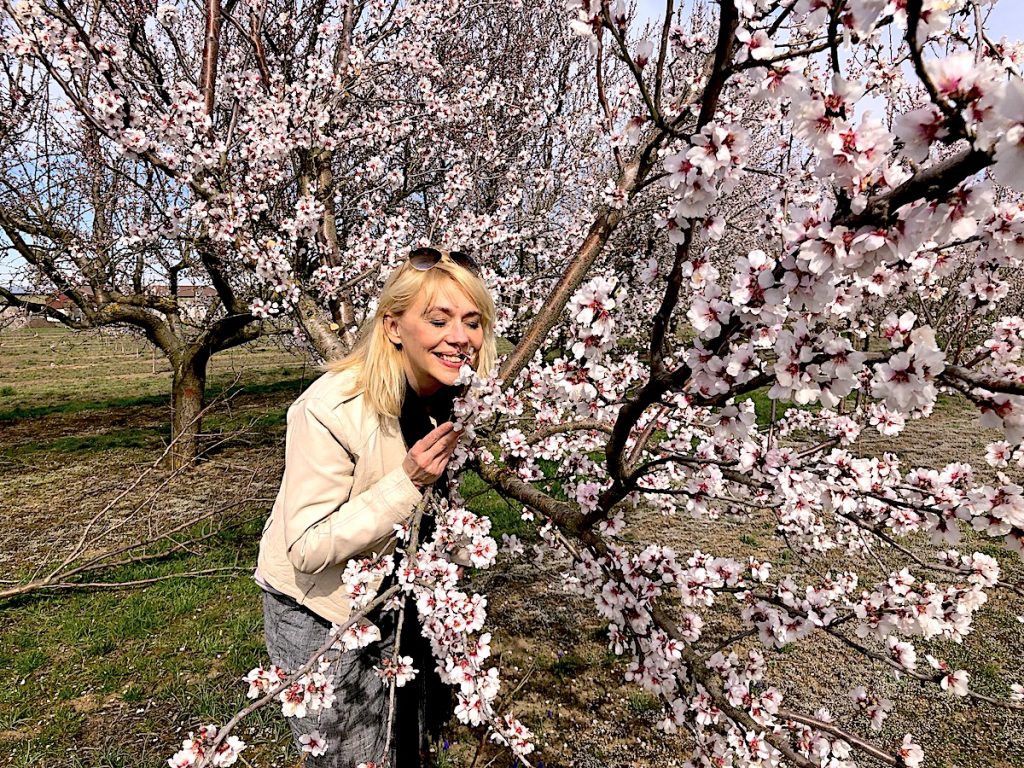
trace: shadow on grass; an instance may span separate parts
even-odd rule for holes
[[[0,449],[0,456],[15,457],[23,457],[27,454],[43,453],[74,454],[92,453],[112,450],[137,448],[148,449],[162,448],[163,442],[169,431],[169,424],[146,427],[133,427],[109,431],[97,434],[61,437],[24,443]]]
[[[233,396],[237,395],[254,396],[291,392],[298,396],[304,388],[308,386],[317,376],[307,376],[301,377],[295,377],[266,383],[238,385],[230,387],[224,387],[208,386],[207,399],[228,395]]]
[[[144,406],[158,406],[167,405],[168,399],[165,395],[155,396],[124,397],[93,401],[77,400],[69,400],[58,404],[23,407],[17,407],[4,411],[0,411],[0,423],[7,422],[13,422],[26,419],[43,417],[55,414],[73,414],[82,412]]]
[[[169,395],[147,395],[143,396],[110,398],[102,400],[69,400],[61,403],[26,407],[17,407],[0,412],[0,423],[8,423],[26,419],[44,417],[56,414],[68,415],[83,412],[135,407],[165,407],[169,405]],[[267,383],[239,385],[228,387],[209,386],[207,390],[207,401],[217,397],[243,395],[255,396],[289,392],[294,392],[297,396],[303,387],[311,382],[310,378],[293,377],[288,379]]]

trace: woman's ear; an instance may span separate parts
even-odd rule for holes
[[[385,333],[390,341],[397,346],[401,346],[401,341],[398,317],[390,314],[386,314],[383,320]]]

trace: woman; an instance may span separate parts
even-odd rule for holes
[[[373,320],[349,356],[333,365],[288,409],[285,468],[280,490],[262,537],[256,578],[264,589],[264,612],[267,647],[273,663],[289,671],[301,665],[325,642],[332,623],[344,623],[352,613],[340,579],[349,559],[395,550],[395,525],[409,521],[426,488],[441,478],[459,437],[449,417],[460,367],[467,361],[483,374],[494,364],[494,305],[472,260],[463,254],[420,247],[386,281]],[[332,708],[301,718],[289,718],[296,740],[316,729],[327,739],[327,754],[306,761],[306,766],[345,768],[382,759],[386,735],[388,691],[372,668],[391,655],[395,638],[396,612],[376,612],[369,617],[381,629],[381,642],[336,656],[331,665],[337,699]],[[402,655],[413,655],[419,675],[399,691],[390,759],[392,768],[418,766],[432,725],[426,713],[448,717],[431,686],[441,685],[409,601],[401,641]]]

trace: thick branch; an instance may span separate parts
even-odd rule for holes
[[[205,0],[205,33],[200,80],[200,87],[203,93],[206,114],[212,116],[215,103],[216,91],[217,64],[222,23],[221,8],[221,0]]]
[[[518,344],[500,368],[499,377],[504,383],[510,383],[527,365],[537,350],[541,348],[549,332],[560,320],[563,309],[587,275],[613,231],[624,217],[624,210],[606,209],[597,216],[580,248]],[[627,194],[632,192],[638,177],[636,163],[628,163],[619,181],[619,187],[627,190]]]
[[[739,21],[737,8],[733,0],[722,0],[721,4],[718,35],[711,74],[705,87],[701,101],[701,109],[698,119],[698,130],[710,122],[717,108],[722,90],[731,73],[731,66],[736,38],[736,32]]]
[[[944,379],[956,378],[973,386],[990,392],[1024,396],[1024,383],[1018,380],[1001,379],[985,375],[960,366],[947,365],[940,376]]]
[[[481,478],[491,485],[498,488],[504,493],[522,503],[540,512],[555,522],[562,529],[571,532],[578,532],[583,524],[584,516],[574,505],[555,499],[519,478],[510,470],[494,463],[488,464],[481,463],[475,467]]]
[[[920,199],[936,199],[993,163],[993,157],[986,152],[971,148],[922,170],[891,191],[871,198],[863,213],[845,215],[834,222],[852,228],[875,224],[887,225],[893,223],[899,208]]]
[[[336,360],[347,354],[348,348],[340,337],[333,332],[325,321],[318,305],[308,294],[302,293],[294,309],[294,317],[302,328],[306,337],[316,352],[325,360]]]

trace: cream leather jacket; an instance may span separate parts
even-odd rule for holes
[[[422,496],[401,466],[407,451],[397,419],[379,419],[360,393],[351,394],[352,372],[323,374],[288,408],[285,468],[281,486],[261,540],[258,563],[259,576],[268,584],[328,620],[342,624],[350,615],[350,604],[343,592],[341,576],[350,557],[395,550],[394,525],[408,521]],[[370,585],[375,592],[380,583]]]

